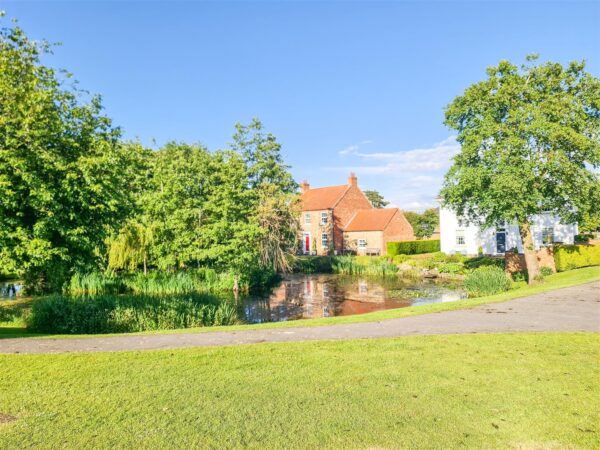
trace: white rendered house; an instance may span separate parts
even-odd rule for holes
[[[467,223],[459,219],[452,210],[440,207],[440,244],[442,252],[449,254],[459,253],[467,255],[478,255],[480,248],[485,255],[502,255],[507,251],[517,248],[519,253],[523,253],[523,248],[518,226],[514,224],[508,224],[494,228],[481,229],[478,225]],[[573,244],[575,236],[578,232],[577,224],[562,224],[559,218],[551,214],[543,214],[532,217],[531,229],[536,250],[556,243]]]

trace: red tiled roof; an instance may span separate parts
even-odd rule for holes
[[[357,211],[346,227],[345,226],[344,231],[383,231],[391,220],[394,215],[398,210],[398,208],[387,208],[385,209],[370,209]]]
[[[349,185],[337,185],[339,186],[334,186],[311,189],[301,194],[302,210],[305,211],[323,210],[333,208],[343,196],[346,191],[349,187]]]

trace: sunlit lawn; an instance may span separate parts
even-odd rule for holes
[[[600,336],[596,334],[507,334],[416,337],[374,340],[247,345],[231,347],[121,353],[38,355],[0,355],[0,412],[16,419],[0,426],[0,448],[347,448],[600,448]]]

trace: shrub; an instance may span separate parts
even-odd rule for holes
[[[333,269],[332,268],[332,257],[328,256],[298,256],[294,261],[292,270],[295,272],[308,273],[331,273]]]
[[[395,264],[401,264],[405,262],[411,258],[407,255],[396,255],[392,257],[392,262]]]
[[[543,266],[540,268],[540,272],[543,277],[548,276],[553,274],[553,272],[552,268],[545,266]]]
[[[468,258],[464,260],[464,264],[465,268],[470,269],[476,269],[480,267],[497,267],[503,270],[505,269],[505,260],[502,258],[496,258],[488,256],[480,256],[478,257]]]
[[[396,274],[398,271],[398,267],[393,263],[382,257],[366,257],[344,256],[340,256],[332,258],[332,268],[334,273],[346,275],[362,275],[385,276]]]
[[[498,267],[492,266],[480,267],[467,275],[464,282],[465,287],[470,297],[475,297],[491,295],[506,291],[510,288],[511,283],[504,271]]]
[[[416,241],[409,241],[387,242],[387,254],[392,257],[401,254],[417,254],[439,252],[440,250],[440,240],[420,240]]]
[[[90,334],[120,332],[131,332],[234,324],[237,320],[237,311],[233,302],[217,299],[211,295],[194,295],[161,297],[157,296],[103,295],[94,297],[53,295],[35,301],[27,318],[27,325],[30,330],[40,332],[72,334],[77,333]]]
[[[558,272],[582,267],[600,265],[600,246],[586,245],[556,245],[554,248],[554,257],[556,268]]]
[[[437,266],[438,271],[441,273],[455,274],[459,274],[463,272],[463,265],[459,263],[454,263],[450,262],[448,263],[442,263]]]
[[[528,275],[527,271],[518,271],[512,273],[511,276],[514,282],[527,282],[528,280]]]

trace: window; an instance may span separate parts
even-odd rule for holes
[[[322,212],[321,215],[320,224],[323,225],[328,223],[328,213],[326,212]]]
[[[361,249],[365,249],[367,247],[367,243],[366,239],[359,239],[358,242],[358,248]]]
[[[322,247],[324,248],[328,248],[328,234],[326,233],[322,233],[321,239]]]
[[[304,223],[306,224],[310,224],[311,222],[311,214],[309,213],[305,213],[304,218]]]
[[[464,230],[457,230],[456,233],[456,245],[458,246],[462,246],[466,245]]]
[[[542,244],[546,246],[551,245],[554,241],[554,228],[552,227],[543,227],[542,230]]]

